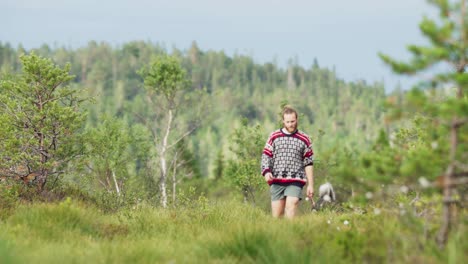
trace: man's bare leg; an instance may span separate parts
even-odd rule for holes
[[[288,196],[286,197],[285,210],[285,214],[286,218],[291,219],[295,217],[299,203],[299,198],[297,197]]]
[[[272,208],[272,216],[276,218],[282,217],[284,215],[285,209],[286,200],[284,198],[279,200],[274,201],[273,200],[271,204]]]

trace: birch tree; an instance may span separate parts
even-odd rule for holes
[[[133,163],[136,158],[133,151],[131,151],[131,146],[139,148],[137,139],[133,138],[129,129],[125,126],[124,122],[115,118],[109,118],[104,116],[96,127],[88,129],[85,135],[87,139],[85,144],[89,155],[89,159],[86,164],[89,170],[94,174],[95,178],[99,185],[108,191],[114,191],[119,197],[123,191],[124,180],[129,176],[128,167],[129,163]]]
[[[191,123],[188,127],[183,125],[177,118],[183,109],[195,112],[198,106],[194,105],[191,109],[187,108],[189,95],[190,83],[186,76],[185,71],[176,57],[165,55],[155,58],[148,67],[143,67],[138,73],[144,78],[144,86],[147,93],[147,100],[149,105],[153,110],[155,114],[152,120],[144,120],[146,126],[151,130],[153,137],[153,142],[159,162],[159,181],[160,200],[162,207],[166,209],[168,201],[167,186],[167,181],[169,173],[169,164],[171,164],[170,150],[181,140],[191,134],[196,129],[196,122],[184,122]]]

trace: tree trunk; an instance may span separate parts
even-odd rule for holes
[[[41,193],[44,189],[47,180],[48,172],[46,168],[45,167],[46,161],[47,163],[48,158],[46,155],[47,151],[45,145],[45,137],[43,133],[43,131],[39,130],[44,127],[44,123],[45,117],[42,117],[42,118],[39,124],[39,128],[37,134],[38,138],[40,161],[40,175],[38,176],[37,183],[38,191]],[[41,95],[37,95],[37,99],[38,111],[42,112],[44,104]]]
[[[114,183],[116,191],[118,195],[119,197],[120,195],[120,191],[116,178],[115,172],[113,170],[112,172],[112,176]]]
[[[455,162],[457,143],[457,129],[458,125],[457,118],[452,121],[451,130],[451,137],[450,160],[446,172],[444,176],[443,191],[443,202],[442,223],[437,239],[439,247],[444,247],[447,241],[449,233],[451,228],[452,222],[452,216],[454,209],[454,202],[452,196],[452,191],[453,185],[451,184],[453,180],[453,176],[455,171]]]
[[[169,109],[168,114],[168,121],[166,131],[163,140],[163,142],[160,155],[161,173],[160,183],[161,199],[161,203],[163,207],[163,208],[167,208],[167,195],[166,188],[167,172],[167,168],[166,153],[168,146],[168,139],[170,132],[173,119],[172,110],[173,109]]]
[[[48,171],[46,170],[42,170],[37,177],[37,189],[39,193],[43,193],[42,192],[44,189],[45,185],[47,181]]]

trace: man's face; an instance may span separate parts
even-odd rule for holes
[[[289,133],[293,133],[297,128],[297,119],[295,113],[290,113],[292,114],[284,114],[283,119],[283,123],[284,127]]]

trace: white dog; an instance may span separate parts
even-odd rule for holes
[[[336,201],[336,196],[332,186],[329,182],[326,182],[319,187],[319,201],[322,200],[325,202],[332,202]]]
[[[314,203],[312,199],[311,203],[312,201],[312,207],[313,211],[321,209],[324,203],[328,203],[335,202],[336,200],[336,196],[332,185],[328,182],[327,182],[319,186],[319,198],[317,202],[318,203]]]

